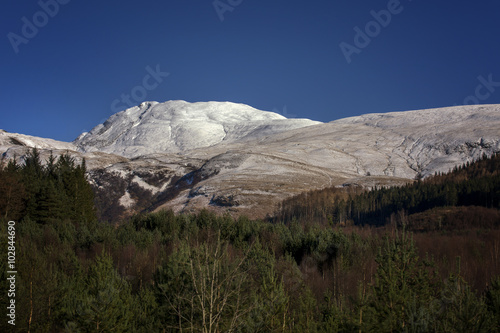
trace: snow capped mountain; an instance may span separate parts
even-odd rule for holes
[[[209,159],[204,166],[187,178],[192,183],[173,200],[165,203],[160,207],[189,210],[207,206],[228,205],[246,213],[264,215],[272,202],[278,202],[288,196],[314,188],[355,185],[367,187],[402,184],[438,172],[447,172],[455,166],[478,158],[484,154],[490,155],[500,151],[500,105],[483,105],[479,106],[463,106],[437,109],[364,115],[282,132],[262,139],[232,145],[230,150],[216,146],[210,149],[192,151],[189,156]]]
[[[194,211],[207,207],[218,212],[230,211],[237,214],[243,213],[257,218],[273,212],[278,202],[300,192],[332,186],[362,186],[367,187],[404,184],[418,177],[425,177],[438,171],[445,172],[457,165],[500,151],[500,105],[461,106],[435,109],[362,115],[324,123],[303,119],[288,119],[276,113],[261,111],[246,105],[224,102],[189,103],[182,101],[172,101],[164,103],[146,102],[111,116],[106,122],[83,134],[72,144],[0,131],[0,152],[7,158],[23,155],[30,146],[42,149],[42,159],[55,149],[55,154],[70,150],[78,159],[86,157],[90,180],[111,219],[145,209],[171,208],[178,212]]]
[[[20,134],[14,133],[10,133],[0,129],[0,151],[4,152],[5,151],[13,147],[18,147],[35,148],[42,149],[65,150],[77,150],[76,146],[71,143],[64,142],[58,141],[51,139],[42,138]]]
[[[74,143],[84,151],[99,151],[116,154],[128,157],[133,157],[156,153],[184,153],[189,150],[214,146],[221,143],[225,144],[267,136],[288,130],[320,123],[305,119],[288,119],[276,113],[261,111],[246,105],[226,102],[210,102],[190,103],[183,101],[170,101],[165,103],[151,102],[144,102],[139,106],[131,108],[113,115],[103,124],[98,125],[88,133],[81,135]]]

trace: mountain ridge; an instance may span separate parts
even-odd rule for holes
[[[0,147],[4,158],[19,157],[32,145],[42,149],[42,156],[47,157],[51,150],[58,152],[70,151],[77,159],[86,158],[89,178],[109,214],[109,218],[148,209],[172,209],[177,212],[188,212],[206,208],[217,211],[261,217],[272,213],[280,201],[304,191],[334,186],[359,186],[366,187],[399,185],[439,172],[445,172],[457,165],[500,151],[500,105],[477,105],[397,112],[365,114],[324,123],[286,118],[277,114],[230,102],[210,102],[190,103],[182,101],[172,101],[164,103],[147,102],[114,115],[88,133],[71,143],[0,132]]]

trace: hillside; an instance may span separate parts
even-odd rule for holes
[[[304,119],[288,119],[275,113],[258,110],[246,105],[224,102],[189,103],[182,101],[170,101],[165,103],[147,102],[113,115],[104,123],[81,135],[72,143],[65,143],[18,134],[0,133],[1,151],[5,159],[24,156],[29,147],[39,147],[42,160],[48,159],[51,150],[56,154],[68,151],[79,161],[85,157],[87,164],[88,176],[96,191],[103,218],[111,220],[145,210],[172,209],[176,212],[194,212],[206,208],[219,213],[244,214],[255,217],[264,217],[275,212],[279,202],[306,191],[331,187],[369,187],[401,185],[438,172],[445,172],[457,166],[500,151],[500,105],[459,106],[446,108],[364,115],[322,123]]]
[[[368,191],[362,188],[329,188],[303,193],[282,202],[274,220],[282,222],[289,222],[293,220],[311,221],[333,225],[372,225],[381,226],[391,224],[405,224],[410,230],[456,230],[466,227],[491,228],[500,226],[500,153],[489,157],[485,155],[479,160],[456,167],[450,173],[438,174],[401,186],[379,188]]]

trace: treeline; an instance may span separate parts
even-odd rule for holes
[[[420,213],[438,207],[477,206],[496,209],[500,209],[500,153],[489,157],[485,156],[481,159],[473,163],[467,163],[446,174],[440,174],[399,187],[380,188],[369,191],[363,191],[358,188],[352,189],[332,188],[304,193],[286,200],[281,204],[274,220],[286,222],[296,219],[328,223],[334,225],[341,224],[372,225],[379,226],[387,224],[394,220],[394,214],[403,211],[409,215]]]
[[[86,179],[85,159],[79,164],[68,154],[61,155],[57,158],[51,154],[46,162],[41,160],[40,155],[36,148],[27,153],[22,164],[17,164],[15,158],[6,163],[2,160],[0,167],[0,214],[4,219],[19,220],[26,217],[44,224],[52,219],[66,219],[75,222],[83,222],[88,223],[97,221],[94,206],[94,195],[91,187]]]

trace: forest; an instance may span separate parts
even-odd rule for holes
[[[33,149],[19,165],[13,161],[2,164],[0,172],[0,217],[1,221],[0,304],[6,310],[10,298],[7,260],[9,221],[15,221],[16,309],[15,326],[8,323],[7,309],[0,324],[1,332],[500,332],[500,155],[488,156],[456,168],[447,174],[438,174],[401,187],[379,188],[368,191],[353,187],[327,189],[305,193],[284,201],[273,216],[265,220],[251,220],[245,217],[218,216],[206,210],[193,214],[176,214],[171,211],[138,214],[118,224],[99,221],[92,188],[86,180],[85,160],[78,164],[68,153],[42,162],[37,151]]]

